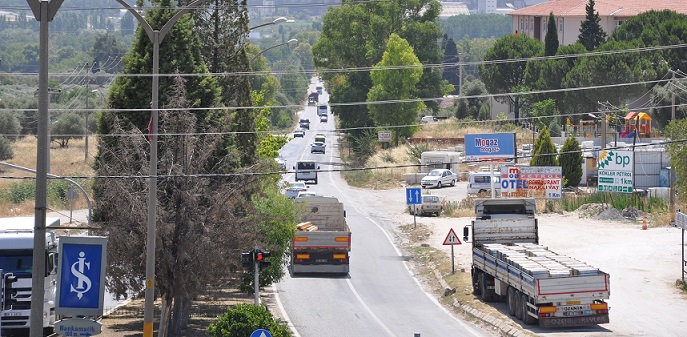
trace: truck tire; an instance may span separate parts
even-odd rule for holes
[[[487,285],[489,276],[485,273],[481,273],[479,281],[480,288],[481,298],[483,302],[490,302],[494,301],[494,297],[491,293],[487,288]]]
[[[521,295],[520,291],[516,290],[514,290],[513,295],[513,299],[514,299],[513,303],[515,308],[514,316],[519,320],[522,320],[523,316],[522,315],[522,310]]]
[[[528,314],[530,310],[528,304],[529,300],[529,296],[525,295],[527,294],[522,294],[521,298],[522,308],[523,317],[522,320],[525,325],[532,325],[536,323],[537,319],[536,319]]]
[[[476,271],[473,267],[472,271],[472,275],[473,292],[475,295],[479,295],[481,294],[480,289],[478,284],[479,282],[479,276],[481,273],[481,271],[477,270]]]
[[[515,316],[516,310],[515,296],[516,291],[513,287],[509,287],[507,291],[507,301],[508,311],[509,315],[514,316]]]

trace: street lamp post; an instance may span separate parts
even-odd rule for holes
[[[146,273],[145,292],[143,337],[153,337],[153,332],[155,261],[156,214],[157,194],[157,164],[158,120],[159,62],[159,46],[165,36],[182,16],[207,0],[197,0],[180,10],[159,30],[154,30],[141,14],[122,0],[116,0],[123,6],[138,20],[152,42],[153,46],[152,85],[151,118],[152,128],[150,138],[150,152],[148,214],[148,219],[146,241]]]
[[[249,64],[253,62],[257,57],[272,49],[285,45],[293,43],[297,43],[299,41],[296,39],[290,39],[289,41],[273,46],[272,46],[261,51],[255,55],[250,59]]]
[[[34,16],[39,23],[39,39],[38,118],[37,145],[35,203],[35,216],[32,265],[36,275],[45,269],[45,256],[47,204],[47,181],[50,161],[49,142],[49,119],[48,61],[49,23],[53,19],[64,0],[26,0]],[[32,284],[30,317],[35,318],[30,320],[29,333],[30,337],[39,337],[43,335],[43,321],[45,286],[45,277],[33,277],[31,283]]]
[[[265,26],[278,24],[284,22],[288,22],[290,23],[295,21],[293,20],[291,20],[284,17],[280,17],[270,22],[258,25],[253,27],[249,27],[248,31],[253,30]]]

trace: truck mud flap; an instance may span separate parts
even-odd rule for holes
[[[609,323],[609,315],[595,315],[593,316],[563,317],[552,317],[548,318],[540,317],[539,320],[539,327],[568,327],[585,326]]]

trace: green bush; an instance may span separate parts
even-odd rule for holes
[[[9,139],[3,136],[0,136],[0,160],[5,160],[12,159],[14,156],[10,141]]]
[[[49,180],[47,187],[47,196],[49,204],[56,205],[67,205],[67,194],[72,185],[68,182],[64,180]]]
[[[418,162],[421,158],[422,153],[431,150],[431,147],[426,143],[416,143],[412,144],[409,144],[407,152],[408,156],[410,157],[413,162]]]
[[[250,336],[252,332],[258,329],[264,329],[270,332],[273,337],[290,337],[291,335],[285,323],[280,321],[275,320],[269,311],[265,307],[248,304],[239,304],[232,308],[229,308],[225,314],[218,317],[216,324],[211,324],[208,328],[209,337],[243,337]]]
[[[35,180],[26,180],[28,181],[23,181],[19,183],[14,183],[11,187],[10,198],[13,203],[17,204],[21,203],[26,200],[30,200],[35,199],[35,188],[36,190]]]

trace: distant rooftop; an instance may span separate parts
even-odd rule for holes
[[[687,1],[681,0],[595,0],[594,10],[601,16],[626,17],[631,17],[652,10],[672,10],[678,13],[687,14]],[[519,15],[544,16],[552,13],[556,16],[562,17],[569,16],[585,16],[588,0],[553,0],[545,2],[513,11],[507,14],[512,15]]]

